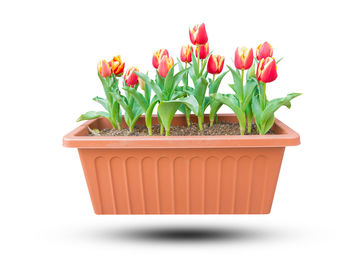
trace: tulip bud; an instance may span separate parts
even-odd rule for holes
[[[199,49],[199,58],[201,59],[205,59],[209,53],[209,45],[207,42],[205,45],[201,45]],[[197,53],[198,51],[196,47],[196,57],[198,57],[198,53]]]
[[[138,83],[138,76],[133,72],[137,71],[138,73],[138,69],[134,67],[130,67],[126,72],[125,77],[124,75],[125,82],[128,86],[133,87]]]
[[[258,60],[260,60],[267,57],[272,57],[273,55],[273,49],[271,45],[267,42],[263,42],[265,43],[259,45],[256,50],[256,56]]]
[[[252,66],[253,60],[253,52],[252,48],[248,49],[247,47],[240,47],[236,49],[235,56],[235,67],[238,69],[242,69],[244,70],[248,69]]]
[[[207,69],[207,71],[212,74],[217,74],[221,73],[222,70],[224,65],[224,60],[225,60],[224,56],[219,55],[215,55],[211,54],[208,60]]]
[[[268,57],[260,60],[258,65],[256,74],[257,80],[262,82],[267,83],[274,81],[277,77],[277,67],[275,59],[272,57]]]
[[[163,56],[169,57],[169,54],[167,50],[165,49],[161,49],[157,51],[156,51],[153,56],[152,63],[154,67],[154,68],[158,69],[160,62]]]
[[[123,75],[124,71],[125,64],[126,63],[122,62],[120,55],[113,57],[113,59],[108,63],[111,68],[113,73],[117,76],[119,76]]]
[[[106,78],[104,77],[108,77],[112,74],[112,70],[108,63],[107,64],[106,60],[104,60],[99,62],[97,67],[98,69],[98,71],[101,77]]]
[[[205,28],[205,24],[203,23],[199,25],[199,24],[193,26],[192,29],[190,26],[189,33],[190,39],[193,45],[203,45],[207,43],[208,41],[207,33]]]
[[[181,61],[183,62],[190,63],[192,61],[191,50],[193,53],[193,49],[191,45],[184,45],[186,46],[182,46],[180,56]]]
[[[139,77],[138,78],[139,85],[142,90],[145,90],[145,81]]]
[[[174,64],[173,58],[171,57],[163,56],[160,62],[158,69],[159,75],[165,78],[167,75],[170,69]]]

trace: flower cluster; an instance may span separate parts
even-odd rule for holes
[[[203,129],[204,116],[206,109],[210,106],[210,127],[214,124],[218,110],[224,105],[232,109],[238,120],[242,135],[251,133],[253,119],[260,134],[265,134],[274,125],[274,112],[282,106],[290,107],[290,101],[301,94],[292,93],[283,98],[274,99],[269,101],[266,95],[266,84],[274,81],[277,77],[277,65],[280,60],[276,61],[273,55],[273,48],[267,41],[256,48],[255,58],[253,49],[244,46],[236,48],[234,55],[234,67],[226,65],[228,70],[223,72],[225,61],[225,56],[209,53],[208,37],[204,23],[189,27],[189,37],[191,44],[183,45],[180,50],[180,54],[176,64],[167,49],[160,49],[154,52],[152,59],[152,64],[156,71],[155,79],[151,79],[148,75],[141,72],[135,67],[128,68],[124,74],[125,65],[120,56],[116,56],[108,62],[104,59],[98,63],[98,75],[104,88],[106,98],[95,97],[94,100],[101,104],[107,111],[90,111],[80,116],[78,121],[103,117],[107,118],[114,128],[120,129],[124,110],[124,119],[131,132],[140,115],[145,114],[145,123],[151,136],[152,134],[152,118],[153,112],[156,106],[162,134],[169,135],[171,123],[175,113],[179,111],[185,114],[188,126],[190,123],[190,114],[197,115],[199,130]],[[232,74],[233,84],[228,85],[234,92],[226,94],[218,93],[221,82],[228,72]],[[122,77],[124,94],[119,88],[119,81]],[[175,74],[175,66],[179,68]],[[144,92],[138,92],[139,87]]]

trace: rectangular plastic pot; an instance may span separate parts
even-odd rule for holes
[[[104,118],[88,121],[72,131],[63,138],[63,146],[77,148],[79,153],[95,214],[266,214],[270,212],[273,200],[284,152],[286,146],[296,145],[300,144],[299,135],[276,118],[273,128],[275,135],[216,136],[153,136],[97,137],[88,136],[88,126],[101,129],[111,127],[108,121]],[[173,125],[186,125],[184,115],[176,115],[173,121]],[[223,114],[218,116],[220,121],[237,121],[233,114]],[[144,124],[144,119],[140,118],[137,124]],[[208,122],[208,115],[204,118]],[[154,123],[158,122],[155,116]]]

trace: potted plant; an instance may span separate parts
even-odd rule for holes
[[[265,86],[277,78],[277,62],[273,56],[272,46],[266,42],[258,46],[255,57],[251,48],[239,47],[235,53],[234,66],[227,66],[227,71],[223,71],[225,60],[223,56],[209,53],[208,39],[204,23],[189,29],[190,39],[195,48],[190,45],[183,46],[176,64],[165,48],[154,53],[152,63],[157,71],[154,79],[132,66],[124,73],[124,63],[118,55],[108,62],[104,60],[98,64],[98,74],[105,92],[105,98],[95,96],[94,100],[101,104],[105,111],[90,111],[80,116],[77,121],[89,120],[62,138],[64,146],[78,149],[95,214],[265,214],[270,212],[285,147],[300,144],[299,135],[273,116],[275,111],[282,106],[290,107],[290,101],[300,94],[293,93],[281,98],[268,100]],[[225,94],[219,92],[221,82],[230,72],[233,82]],[[217,114],[223,104],[231,108],[234,114]]]

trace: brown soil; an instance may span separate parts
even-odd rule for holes
[[[196,136],[205,135],[209,136],[220,135],[240,135],[240,129],[238,123],[225,122],[220,122],[215,124],[211,128],[208,123],[203,124],[203,131],[200,131],[197,123],[192,123],[190,127],[184,126],[172,126],[170,130],[170,136]],[[129,129],[125,128],[118,130],[109,129],[97,130],[90,130],[89,136],[148,136],[148,129],[144,126],[135,126],[133,132],[129,132]],[[153,136],[160,136],[160,125],[153,125],[152,130]],[[252,127],[252,133],[249,135],[258,135],[258,132],[254,123]],[[266,134],[274,134],[271,130]]]

